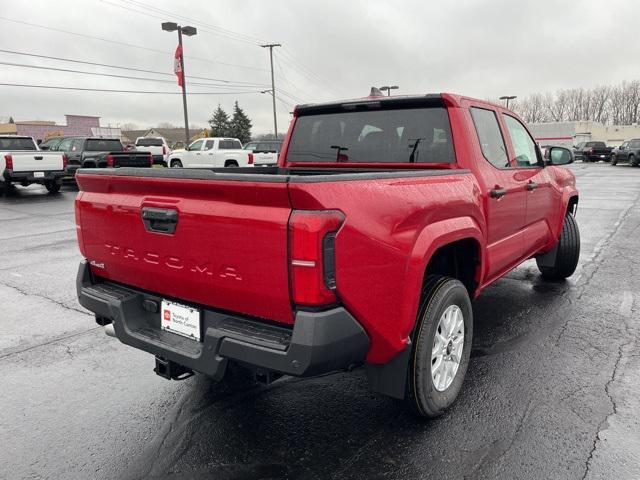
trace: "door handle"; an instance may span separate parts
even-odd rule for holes
[[[490,193],[490,197],[498,199],[502,197],[507,194],[507,190],[498,186],[496,186],[497,188],[491,190]]]
[[[532,181],[531,181],[526,185],[526,189],[529,191],[532,191],[536,189],[538,186],[538,184]]]
[[[141,213],[144,224],[147,231],[169,234],[174,234],[178,221],[178,214],[177,210],[148,207],[144,207]]]

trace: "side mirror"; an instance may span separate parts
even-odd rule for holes
[[[572,152],[567,148],[554,146],[548,148],[545,153],[545,163],[548,165],[566,165],[574,162],[574,158]]]
[[[621,145],[617,148],[620,150],[624,150],[625,148],[625,146]]]
[[[41,150],[45,151],[50,149],[51,148],[47,145],[41,145],[39,146]]]

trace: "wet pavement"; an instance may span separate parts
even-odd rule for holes
[[[441,419],[426,421],[414,418],[398,402],[369,392],[362,370],[305,380],[286,378],[265,386],[217,385],[200,375],[181,382],[168,382],[153,374],[153,357],[107,337],[75,299],[75,275],[80,256],[76,245],[73,206],[75,189],[65,186],[60,195],[50,196],[40,187],[19,188],[0,200],[0,433],[0,478],[103,479],[123,478],[202,479],[348,478],[433,479],[487,478],[640,479],[640,355],[637,348],[640,329],[640,168],[602,164],[574,164],[581,195],[577,219],[581,230],[582,251],[579,269],[567,283],[543,283],[534,262],[527,262],[487,289],[474,303],[475,335],[471,363],[458,401]]]

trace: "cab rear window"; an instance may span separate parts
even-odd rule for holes
[[[453,163],[455,158],[447,110],[443,107],[393,109],[314,114],[297,117],[287,155],[287,162],[310,162],[391,163]]]

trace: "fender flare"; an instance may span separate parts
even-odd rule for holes
[[[425,271],[434,253],[439,249],[444,246],[457,241],[467,239],[472,239],[478,244],[480,256],[478,270],[482,276],[486,262],[485,236],[482,228],[475,219],[469,216],[450,218],[429,224],[421,231],[414,243],[407,265],[401,313],[400,318],[405,321],[400,327],[400,334],[406,339],[414,327],[420,300]],[[478,278],[478,285],[482,284],[482,278]]]
[[[577,189],[573,186],[566,186],[562,194],[562,201],[560,210],[561,214],[559,215],[555,225],[554,224],[555,229],[553,230],[554,234],[554,245],[558,240],[562,231],[563,226],[564,218],[569,206],[570,202],[572,202],[575,197],[576,201],[576,206],[579,199],[579,194]]]

